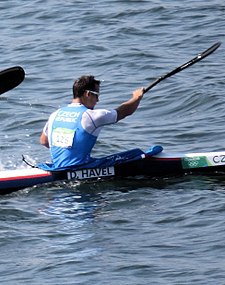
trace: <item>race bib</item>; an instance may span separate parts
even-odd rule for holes
[[[52,145],[57,147],[68,148],[72,147],[74,135],[75,135],[75,130],[71,130],[66,128],[55,128],[52,133]]]

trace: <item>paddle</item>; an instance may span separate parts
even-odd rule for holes
[[[145,89],[144,94],[160,82],[165,79],[187,68],[201,60],[214,52],[221,44],[219,41],[218,43],[216,43],[209,48],[203,52],[199,54],[195,57],[189,61],[180,66],[176,68],[170,72],[158,78],[146,88]]]
[[[24,79],[25,77],[25,73],[23,68],[19,66],[15,66],[4,70],[0,72],[0,95],[14,88],[20,84]]]

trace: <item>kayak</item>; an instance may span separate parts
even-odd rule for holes
[[[107,157],[104,163],[111,163],[115,159],[115,164],[102,167],[94,167],[90,166],[76,170],[72,169],[64,169],[60,170],[50,169],[42,169],[34,167],[26,169],[21,169],[0,171],[0,195],[9,193],[33,186],[60,181],[70,181],[95,179],[111,179],[133,177],[143,177],[149,179],[156,177],[166,177],[172,175],[180,175],[188,173],[199,173],[206,174],[214,172],[225,173],[225,152],[192,153],[186,154],[180,154],[170,155],[163,152],[158,148],[159,153],[150,152],[142,153],[136,157],[127,159],[127,154],[132,155],[137,152],[126,153],[120,160],[119,164],[117,160],[118,156],[113,156],[111,161]],[[0,72],[0,95],[18,86],[25,79],[25,72],[21,66],[16,66]],[[144,94],[165,79],[174,75],[189,67],[205,58],[214,52],[221,44],[219,41],[209,48],[196,56],[187,62],[176,68],[166,74],[159,77],[144,89]],[[48,167],[47,163],[45,166]]]
[[[46,183],[51,183],[59,181],[70,182],[72,181],[89,180],[124,179],[122,178],[136,177],[146,179],[153,179],[161,177],[167,177],[188,174],[194,174],[209,175],[215,173],[223,175],[225,174],[225,151],[220,152],[193,153],[181,154],[169,154],[162,152],[152,156],[148,154],[143,155],[137,159],[131,161],[125,162],[111,166],[99,168],[87,168],[76,170],[47,171],[37,168],[30,168],[0,171],[0,195],[7,194],[22,189],[39,185]]]

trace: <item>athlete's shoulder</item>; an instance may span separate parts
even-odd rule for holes
[[[117,111],[113,109],[99,109],[91,110],[89,109],[84,113],[83,118],[85,118],[85,116],[88,121],[88,117],[92,122],[94,122],[96,126],[102,126],[100,125],[111,124],[116,123],[117,119]]]
[[[88,114],[91,116],[98,117],[113,116],[115,116],[117,113],[118,112],[114,109],[92,109],[94,110],[90,109],[87,109],[86,112]]]

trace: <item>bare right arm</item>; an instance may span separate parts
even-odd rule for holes
[[[40,137],[40,144],[48,148],[49,148],[49,145],[48,138],[44,133],[43,131]]]
[[[123,103],[117,108],[116,109],[118,115],[117,116],[117,121],[118,121],[134,113],[138,107],[140,102],[143,97],[144,92],[144,88],[142,88],[135,90],[133,93],[132,98],[127,101]]]

